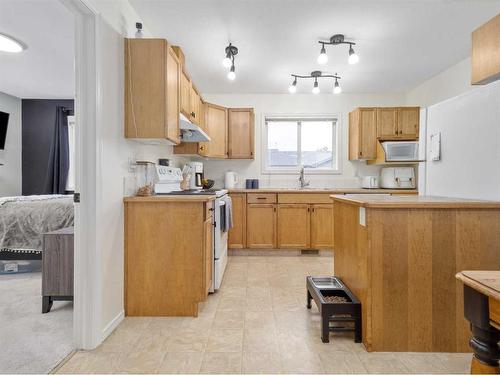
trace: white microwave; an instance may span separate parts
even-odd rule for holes
[[[418,155],[419,157],[418,148],[418,141],[387,141],[381,143],[383,148],[385,152],[385,157],[386,161],[399,161],[403,162],[408,161],[418,161]]]

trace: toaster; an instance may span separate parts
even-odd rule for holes
[[[381,188],[392,189],[414,189],[416,186],[415,172],[413,167],[387,167],[381,169],[381,175],[380,184]]]

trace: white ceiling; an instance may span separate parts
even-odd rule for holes
[[[10,35],[26,44],[28,48],[20,54],[0,52],[0,91],[21,98],[74,98],[74,20],[72,14],[59,0],[0,0],[0,32]]]
[[[321,67],[315,62],[321,46],[316,41],[341,32],[357,43],[355,49],[361,61],[355,66],[347,65],[348,45],[327,47],[329,62],[323,70],[340,73],[343,92],[405,92],[470,55],[470,32],[500,11],[500,0],[494,0],[272,0],[129,0],[153,36],[167,38],[171,43],[181,45],[185,53],[189,73],[202,93],[286,93],[291,80],[290,73],[308,73]],[[229,39],[241,50],[236,57],[236,81],[227,81],[226,71],[220,64]],[[299,92],[310,92],[312,82],[299,83]],[[320,85],[323,92],[331,90],[331,83]]]

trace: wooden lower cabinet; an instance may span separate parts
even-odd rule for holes
[[[213,260],[213,230],[212,215],[205,220],[204,225],[204,239],[205,261],[205,268],[204,266],[205,274],[205,278],[204,276],[205,283],[203,299],[204,300],[208,294],[213,281],[212,278],[214,261]]]
[[[276,248],[276,226],[277,210],[275,204],[247,204],[247,223],[246,227],[247,247],[259,249]]]
[[[333,248],[333,204],[315,204],[311,206],[311,212],[310,231],[311,235],[310,247],[314,249],[321,249],[325,248],[329,249]]]
[[[306,204],[278,204],[278,231],[277,235],[278,243],[278,248],[308,248],[310,243],[310,205]]]
[[[246,248],[246,194],[230,194],[231,199],[232,203],[233,226],[229,232],[228,239],[228,247],[232,249],[241,249]]]

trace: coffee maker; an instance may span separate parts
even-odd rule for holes
[[[192,162],[188,163],[188,165],[191,170],[190,187],[190,189],[196,190],[194,189],[202,189],[203,171],[203,163],[199,162]]]

